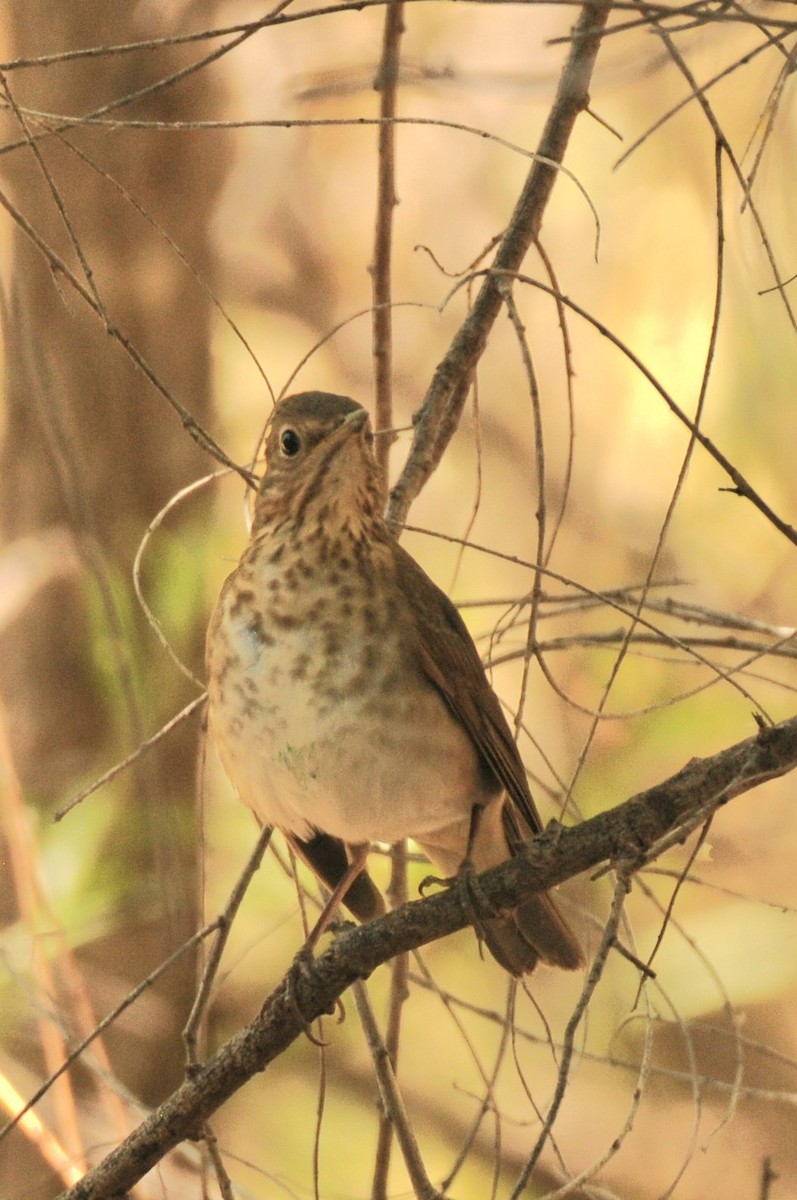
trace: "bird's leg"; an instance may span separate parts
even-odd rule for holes
[[[458,870],[458,874],[475,874],[473,859],[473,850],[484,810],[482,805],[474,804],[471,809],[468,837],[466,847],[465,854]]]
[[[301,957],[308,960],[321,937],[331,924],[349,889],[357,877],[365,867],[370,847],[368,842],[347,845],[349,864],[332,891],[316,923],[297,955],[297,959]]]
[[[474,804],[471,809],[465,852],[455,875],[448,877],[440,877],[429,874],[419,884],[419,891],[423,896],[429,886],[436,885],[446,888],[451,888],[464,877],[474,878],[475,870],[473,860],[473,851],[483,811],[483,806],[479,804]]]
[[[418,887],[422,895],[429,886],[437,885],[448,889],[459,884],[465,885],[471,899],[478,898],[481,908],[488,910],[490,916],[496,915],[491,909],[478,884],[476,871],[473,859],[473,852],[485,806],[475,803],[471,808],[468,832],[464,855],[457,869],[456,875],[448,877],[426,876]]]
[[[316,1045],[325,1046],[324,1042],[315,1037],[301,1011],[296,995],[297,975],[304,975],[308,972],[314,949],[324,932],[329,928],[349,889],[356,878],[365,867],[370,847],[370,843],[357,843],[346,846],[350,857],[349,865],[332,891],[314,927],[296,954],[286,977],[286,985],[288,1000],[303,1025],[306,1036]]]
[[[468,838],[464,857],[458,869],[456,879],[463,887],[467,905],[470,910],[473,925],[480,942],[484,939],[482,924],[485,917],[493,918],[498,915],[487,900],[480,885],[473,859],[473,850],[484,810],[482,805],[474,804],[471,811]]]
[[[469,912],[472,924],[480,943],[485,939],[483,928],[484,920],[498,916],[487,900],[478,882],[478,878],[473,859],[473,852],[484,809],[482,804],[474,804],[471,809],[467,840],[464,855],[455,876],[444,878],[429,875],[421,882],[419,890],[423,896],[427,887],[434,884],[447,888],[458,886],[462,889],[464,902]]]

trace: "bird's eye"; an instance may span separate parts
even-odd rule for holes
[[[285,428],[280,435],[280,451],[283,456],[289,458],[295,457],[299,453],[302,444],[301,439],[297,432],[291,428]]]

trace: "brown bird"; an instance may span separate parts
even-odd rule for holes
[[[520,755],[467,628],[452,603],[396,540],[382,516],[380,476],[372,451],[373,436],[365,409],[348,397],[311,391],[286,398],[274,408],[266,443],[266,468],[256,500],[250,543],[222,591],[208,630],[207,656],[210,728],[227,775],[241,797],[266,825],[279,828],[320,878],[358,919],[368,920],[384,911],[384,901],[364,867],[370,843],[412,838],[446,877],[455,876],[468,856],[477,872],[507,861],[540,826]],[[514,913],[478,923],[492,954],[511,974],[531,971],[538,961],[573,970],[584,963],[581,947],[548,894],[524,902]]]

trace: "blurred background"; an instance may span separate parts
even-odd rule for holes
[[[6,2],[2,38],[0,194],[5,386],[0,415],[0,1072],[5,1120],[106,1014],[223,907],[258,838],[253,817],[234,799],[194,714],[58,822],[54,815],[202,693],[204,625],[221,584],[247,542],[245,484],[229,470],[176,502],[145,542],[139,585],[184,673],[165,650],[134,593],[133,562],[150,525],[182,488],[221,468],[185,426],[189,413],[236,463],[250,464],[275,395],[314,387],[373,402],[372,314],[380,60],[385,7],[285,5],[285,22],[257,29],[262,5],[208,0],[66,5]],[[797,268],[793,203],[794,39],[781,6],[761,5],[700,25],[682,16],[657,29],[637,8],[615,11],[542,228],[514,291],[537,386],[543,457],[535,449],[535,407],[516,332],[504,313],[497,319],[456,437],[410,513],[403,543],[461,606],[510,715],[522,704],[520,746],[544,819],[589,817],[754,732],[753,711],[779,721],[794,712],[795,549],[699,445],[687,465],[689,433],[644,372],[707,434],[785,523],[795,524],[795,328],[788,280]],[[653,950],[673,893],[676,905],[644,990],[632,963],[612,956],[580,1029],[567,1097],[527,1195],[547,1195],[583,1172],[582,1195],[703,1198],[794,1194],[797,1010],[794,781],[788,776],[728,805],[701,844],[674,849],[635,881],[622,937],[643,961]],[[396,480],[409,448],[411,419],[473,296],[467,281],[508,223],[552,102],[576,7],[406,4],[395,130],[396,188],[392,272],[394,443],[390,476]],[[510,1196],[552,1097],[562,1036],[584,980],[540,970],[509,1006],[509,981],[466,931],[412,959],[399,1058],[400,1083],[431,1179],[455,1197]],[[372,1194],[379,1105],[373,1065],[350,998],[344,1023],[324,1022],[322,1048],[303,1039],[224,1107],[213,1124],[237,1196],[358,1197]],[[181,1036],[200,968],[195,944],[140,995],[36,1106],[43,1135],[16,1128],[0,1141],[0,1195],[47,1200],[98,1159],[181,1081],[185,1058]],[[295,884],[276,836],[237,916],[206,1018],[202,1053],[212,1051],[251,1018],[287,968],[303,937]],[[561,902],[589,948],[596,948],[613,890],[605,877],[566,887]],[[199,1196],[199,1152],[185,1149],[135,1195]],[[541,496],[547,520],[537,653],[523,678]],[[381,1022],[391,975],[384,968],[367,985]],[[411,1194],[395,1151],[384,1194]],[[536,279],[573,303],[560,309]],[[413,864],[410,893],[426,872]]]

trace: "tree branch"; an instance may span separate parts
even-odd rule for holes
[[[578,114],[588,107],[590,79],[611,5],[607,3],[586,3],[573,30],[570,51],[561,74],[558,89],[527,179],[496,253],[492,271],[517,272],[531,244],[539,237],[543,215]],[[388,507],[388,519],[402,525],[411,504],[437,466],[459,422],[474,369],[480,358],[503,301],[497,279],[488,272],[474,303],[437,369],[417,415],[412,449],[399,479],[392,490]]]
[[[203,1122],[242,1086],[288,1048],[316,1017],[332,1011],[338,998],[356,980],[365,977],[398,953],[414,949],[469,925],[472,908],[458,887],[425,899],[413,902],[366,926],[344,928],[327,951],[305,969],[280,982],[253,1021],[187,1078],[180,1088],[80,1182],[62,1194],[61,1200],[109,1200],[124,1193],[181,1141],[199,1135]],[[707,759],[694,759],[672,778],[573,828],[552,827],[531,842],[519,857],[479,877],[486,902],[497,910],[511,910],[528,897],[602,864],[623,862],[628,873],[641,867],[674,841],[683,840],[690,831],[735,796],[797,767],[797,716],[775,726],[762,726],[756,735]]]

